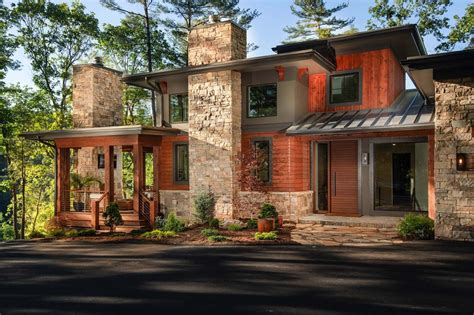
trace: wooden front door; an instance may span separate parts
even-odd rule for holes
[[[336,215],[340,215],[355,216],[359,215],[358,206],[358,141],[335,141],[330,143],[330,213]]]

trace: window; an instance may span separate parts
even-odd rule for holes
[[[259,180],[265,183],[269,183],[271,180],[271,142],[268,140],[255,140],[254,145],[255,153],[257,161],[257,166],[256,175]]]
[[[187,183],[189,180],[189,165],[188,148],[188,144],[180,143],[176,143],[174,146],[174,181],[177,183]]]
[[[428,142],[406,142],[404,143],[374,143],[374,210],[379,211],[428,211]]]
[[[267,85],[249,86],[247,92],[248,106],[247,110],[247,114],[249,118],[263,117],[277,116],[277,86],[278,85],[274,84]]]
[[[100,169],[104,169],[105,167],[105,155],[103,154],[98,154],[98,168]],[[113,162],[113,166],[115,170],[117,167],[117,155],[114,155]]]
[[[186,94],[171,94],[170,97],[169,105],[170,109],[170,119],[171,123],[177,123],[188,122],[188,95]]]
[[[330,88],[329,92],[330,100],[329,98],[330,104],[349,103],[355,103],[360,102],[360,71],[340,74],[330,76]]]

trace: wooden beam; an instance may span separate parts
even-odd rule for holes
[[[151,214],[150,213],[151,218],[151,222],[154,222],[155,218],[160,212],[160,191],[159,193],[160,185],[159,180],[160,168],[159,159],[160,151],[160,147],[154,145],[153,150],[153,183],[154,197],[153,201],[154,205],[154,211],[153,215]]]
[[[105,170],[104,174],[105,180],[105,192],[108,192],[108,201],[113,203],[114,199],[114,148],[115,147],[111,146],[104,147]]]
[[[132,151],[133,152],[134,170],[134,182],[133,205],[133,209],[135,213],[139,214],[139,204],[140,192],[143,188],[143,150],[141,145],[135,144]]]
[[[63,148],[59,148],[57,154],[58,171],[57,182],[57,198],[56,202],[57,204],[58,216],[61,211],[70,211],[70,207],[69,196],[65,195],[67,190],[70,190],[70,153],[69,149]]]
[[[276,66],[275,69],[278,75],[278,77],[279,81],[283,81],[285,78],[285,71],[284,67],[280,66]]]

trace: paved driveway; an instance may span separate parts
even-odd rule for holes
[[[55,241],[50,243],[42,242],[0,243],[0,314],[30,313],[39,314],[48,313],[111,314],[172,314],[181,313],[194,314],[203,312],[220,314],[237,313],[287,313],[302,314],[359,312],[380,314],[398,312],[402,313],[423,312],[431,314],[438,312],[463,312],[471,315],[474,311],[474,243],[424,242],[374,248],[282,246],[252,247],[176,247],[139,243],[88,243]]]

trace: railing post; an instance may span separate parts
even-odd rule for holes
[[[151,230],[152,229],[154,228],[154,223],[156,215],[156,203],[153,201],[149,203],[150,207],[150,212],[149,214],[150,218],[149,222]]]

